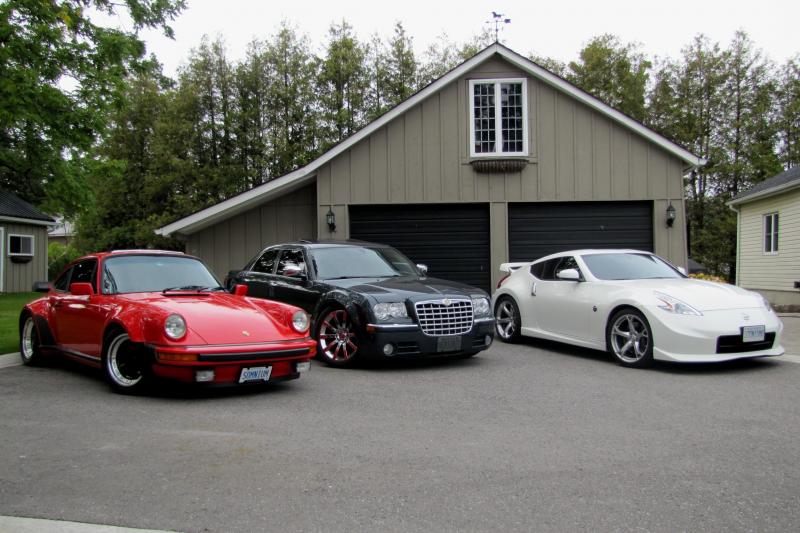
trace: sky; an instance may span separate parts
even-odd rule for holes
[[[754,0],[675,0],[655,2],[646,0],[564,1],[430,1],[406,0],[395,2],[345,0],[325,1],[309,0],[276,2],[264,0],[187,0],[188,8],[171,24],[176,33],[174,42],[155,31],[142,32],[150,53],[154,53],[162,63],[166,74],[173,75],[205,34],[224,37],[229,58],[236,61],[243,57],[248,42],[255,38],[264,38],[273,33],[283,19],[308,36],[318,53],[323,52],[329,26],[333,21],[348,20],[361,40],[367,40],[374,32],[386,38],[391,35],[396,21],[401,21],[414,42],[415,51],[420,54],[444,32],[452,41],[461,42],[480,32],[495,10],[511,20],[500,33],[500,41],[517,52],[568,61],[574,59],[584,44],[593,36],[609,33],[619,36],[623,42],[638,42],[649,56],[678,57],[681,49],[701,32],[725,46],[739,29],[745,30],[768,57],[781,64],[800,52],[800,38],[795,30],[800,16],[800,1]]]

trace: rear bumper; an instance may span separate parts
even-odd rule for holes
[[[150,346],[153,355],[152,370],[154,376],[186,383],[196,383],[198,371],[213,371],[213,379],[201,383],[205,385],[237,385],[243,368],[262,367],[271,367],[269,382],[298,378],[300,373],[296,364],[307,362],[316,354],[316,343],[308,338],[300,342],[293,342],[247,345],[225,346]]]
[[[491,345],[494,335],[494,319],[476,320],[468,333],[451,337],[459,339],[451,343],[444,351],[440,351],[440,337],[425,335],[417,324],[405,325],[383,325],[369,324],[362,344],[366,352],[370,354],[390,358],[404,358],[457,355],[478,352],[486,349]],[[384,351],[385,345],[390,345],[394,348],[391,354],[387,355]]]

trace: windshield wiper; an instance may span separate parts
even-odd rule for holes
[[[161,292],[164,293],[175,291],[195,291],[199,292],[210,289],[209,287],[198,285],[188,285],[186,286],[172,287],[163,289]]]
[[[209,291],[207,292],[218,291],[226,291],[226,289],[222,286],[217,286],[213,287],[203,287],[199,289],[198,288],[198,292],[204,292]]]

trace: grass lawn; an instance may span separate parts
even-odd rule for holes
[[[0,354],[4,354],[18,351],[19,336],[18,329],[18,323],[20,311],[25,304],[41,296],[39,293],[16,293],[12,294],[0,294]]]

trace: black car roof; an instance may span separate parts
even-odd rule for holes
[[[303,240],[275,245],[273,246],[301,246],[310,249],[314,249],[336,247],[352,247],[354,246],[376,248],[387,248],[390,246],[383,244],[351,239],[346,240]]]

